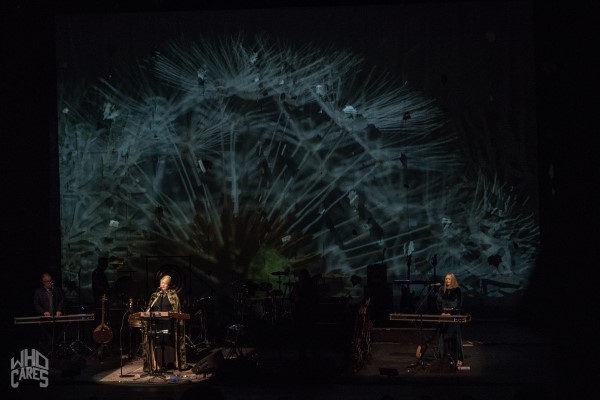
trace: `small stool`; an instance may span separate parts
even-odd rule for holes
[[[235,357],[240,358],[244,357],[241,345],[241,340],[244,335],[245,331],[245,325],[235,324],[228,327],[227,335],[225,341],[230,347],[225,358],[228,359]]]

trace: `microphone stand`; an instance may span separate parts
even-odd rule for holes
[[[81,297],[81,288],[80,279],[82,266],[80,263],[78,271],[78,298],[80,310],[81,310],[82,306]]]
[[[151,312],[151,310],[154,305],[160,296],[157,296],[150,306],[148,307],[148,311]]]
[[[122,378],[127,377],[134,377],[134,375],[132,374],[123,374],[123,354],[122,349],[123,351],[122,342],[122,332],[124,324],[124,319],[130,312],[129,308],[128,308],[123,315],[121,323],[121,325],[119,333],[119,340],[120,360],[120,370],[121,374],[118,376]]]
[[[426,294],[417,305],[415,310],[415,314],[419,315],[418,325],[420,341],[420,345],[418,347],[418,357],[417,361],[408,367],[413,368],[419,366],[423,368],[427,368],[428,364],[425,362],[424,358],[429,348],[431,343],[436,337],[438,328],[436,328],[436,332],[427,340],[423,331],[423,307],[430,297],[434,287],[439,286],[436,284],[428,284],[422,289],[421,294],[426,290]]]
[[[82,347],[86,350],[88,354],[92,352],[92,350],[87,343],[81,340],[80,329],[80,320],[77,323],[77,339],[72,342],[69,347],[75,353],[77,353],[78,346]],[[85,308],[82,303],[81,298],[81,271],[83,265],[79,264],[78,275],[78,313],[83,314],[85,313]]]

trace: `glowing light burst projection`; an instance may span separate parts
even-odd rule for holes
[[[342,293],[363,294],[350,283],[350,275],[366,275],[367,265],[385,262],[391,277],[404,278],[408,254],[413,257],[412,276],[431,277],[430,259],[437,254],[439,273],[453,270],[469,293],[501,296],[524,288],[535,260],[538,234],[535,216],[501,183],[479,174],[467,175],[453,136],[445,127],[443,115],[432,100],[426,99],[392,76],[367,68],[362,58],[350,52],[307,45],[299,47],[259,37],[251,39],[241,37],[170,45],[140,65],[89,90],[65,87],[59,105],[62,248],[65,279],[76,280],[79,267],[88,258],[107,253],[130,260],[130,268],[142,270],[145,255],[191,255],[194,274],[218,286],[239,278],[263,279],[276,270],[307,268],[313,273],[342,277]]]

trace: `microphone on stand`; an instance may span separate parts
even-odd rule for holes
[[[441,283],[431,283],[433,284],[429,284],[429,286],[441,286]]]

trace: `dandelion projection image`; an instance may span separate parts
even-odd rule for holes
[[[469,297],[501,297],[524,291],[537,255],[538,227],[535,204],[500,178],[507,174],[481,167],[492,148],[482,138],[466,152],[464,135],[451,123],[439,104],[393,73],[374,66],[359,53],[322,44],[290,42],[271,35],[232,34],[195,40],[169,40],[152,54],[92,83],[68,79],[58,84],[58,116],[63,280],[80,281],[81,270],[90,271],[99,256],[110,256],[115,268],[108,271],[112,281],[125,282],[119,295],[145,298],[155,288],[156,276],[164,264],[186,282],[184,296],[199,296],[208,289],[227,295],[240,282],[268,283],[273,287],[290,280],[303,268],[327,281],[325,296],[362,296],[363,289],[354,279],[367,276],[368,265],[385,264],[388,279],[435,279],[452,270]]]

